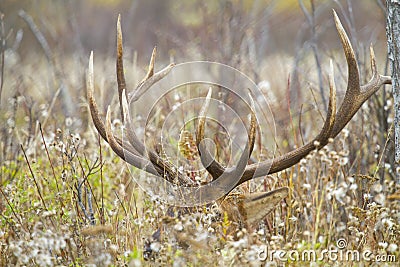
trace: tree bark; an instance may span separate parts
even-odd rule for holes
[[[394,123],[395,145],[395,168],[397,183],[400,183],[400,0],[386,0],[387,8],[387,22],[386,31],[388,42],[388,49],[392,80],[392,86],[394,101]]]

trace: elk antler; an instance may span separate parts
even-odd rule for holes
[[[332,61],[330,64],[329,85],[330,90],[327,117],[319,134],[310,142],[296,149],[276,158],[253,164],[247,165],[248,160],[253,149],[256,133],[256,120],[252,96],[249,94],[251,107],[250,126],[248,133],[248,141],[237,165],[229,168],[223,167],[211,154],[203,143],[204,138],[205,118],[212,92],[210,88],[200,112],[196,132],[196,143],[202,164],[214,180],[241,175],[235,187],[244,182],[254,178],[281,171],[294,165],[315,149],[320,149],[327,145],[330,139],[336,137],[347,124],[366,100],[384,84],[391,84],[391,77],[380,75],[377,70],[374,52],[370,47],[371,59],[372,79],[366,84],[361,86],[358,67],[354,52],[347,35],[335,11],[333,11],[334,20],[345,54],[348,67],[348,81],[346,93],[343,101],[338,110],[336,110],[336,90],[334,80]],[[120,17],[118,17],[117,28],[117,57],[116,68],[120,107],[122,119],[126,124],[128,142],[115,137],[111,130],[110,111],[108,107],[105,125],[100,117],[98,109],[93,94],[94,89],[93,66],[93,54],[90,55],[87,77],[87,92],[92,119],[97,130],[105,141],[107,141],[115,153],[125,161],[138,168],[177,184],[191,186],[196,185],[193,181],[174,167],[169,161],[162,158],[154,151],[146,149],[143,143],[136,134],[128,110],[128,103],[132,104],[136,101],[153,85],[168,74],[175,65],[171,64],[155,74],[154,71],[156,49],[154,48],[149,65],[149,69],[145,77],[131,94],[127,94],[122,57],[123,53]],[[281,197],[287,195],[287,188],[280,191]]]

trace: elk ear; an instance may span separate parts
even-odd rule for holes
[[[245,224],[249,225],[260,221],[274,209],[282,200],[288,196],[289,192],[289,187],[283,187],[269,192],[262,192],[252,193],[244,196],[242,211],[242,217],[246,219]]]

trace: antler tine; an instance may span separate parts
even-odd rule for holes
[[[229,192],[234,189],[238,185],[242,183],[242,180],[246,172],[248,161],[250,157],[255,143],[257,123],[256,125],[256,116],[254,112],[254,102],[250,94],[249,94],[251,101],[251,117],[250,128],[248,134],[248,139],[244,150],[239,159],[237,165],[233,167],[228,169],[218,178],[217,182],[217,186],[221,188],[226,188],[231,185],[232,181],[230,180],[235,179],[239,176],[240,177],[239,182],[230,189]]]
[[[174,63],[169,64],[169,65],[160,71],[154,74],[155,60],[158,48],[154,47],[152,53],[147,73],[141,82],[140,82],[132,96],[129,98],[129,102],[138,100],[140,96],[144,94],[152,85],[160,80],[166,76],[170,72],[174,65]],[[123,60],[123,45],[121,23],[121,15],[119,15],[117,22],[117,53],[116,68],[118,88],[120,105],[121,111],[121,116],[124,120],[124,116],[122,108],[122,93],[125,88],[126,90],[126,85],[124,73]]]
[[[122,106],[125,117],[126,127],[128,140],[132,146],[138,153],[139,155],[144,156],[145,154],[146,149],[144,144],[140,141],[135,132],[133,129],[132,121],[130,116],[128,103],[127,100],[126,95],[122,94]]]
[[[95,100],[94,95],[94,82],[93,59],[93,52],[91,52],[89,60],[88,68],[87,73],[87,96],[89,104],[90,113],[94,124],[97,130],[103,139],[108,142],[105,125],[100,117],[100,113]],[[137,152],[130,144],[123,141],[117,137],[115,137],[116,142],[121,146],[124,145],[125,149],[133,154],[137,154]]]
[[[120,106],[121,118],[123,123],[124,121],[124,112],[122,106],[122,94],[124,90],[126,94],[126,85],[124,73],[123,60],[123,42],[122,38],[121,21],[121,16],[119,13],[117,21],[117,52],[116,69],[117,79],[119,98]]]
[[[372,94],[376,91],[371,90],[372,87],[376,86],[384,84],[391,84],[392,80],[391,76],[380,75],[377,70],[377,68],[374,50],[372,44],[370,46],[370,60],[372,73],[372,77],[370,81],[365,85],[361,85],[361,91],[364,92],[370,92],[372,96]]]
[[[370,50],[372,78],[365,86],[360,86],[360,82],[358,66],[354,51],[347,35],[335,11],[333,9],[333,14],[336,26],[345,54],[348,67],[348,83],[346,93],[343,101],[339,109],[337,116],[339,118],[336,122],[333,129],[331,137],[336,137],[339,133],[347,124],[366,100],[379,89],[382,84],[391,84],[391,78],[389,77],[380,75],[377,70],[376,66],[375,55],[371,45]]]
[[[143,80],[139,83],[139,85],[143,83],[147,80],[154,75],[155,58],[156,58],[157,51],[157,47],[155,46],[153,49],[149,64],[148,72],[147,73]]]
[[[100,118],[98,108],[93,95],[94,89],[94,83],[93,62],[93,50],[90,54],[88,67],[87,74],[86,84],[87,90],[87,97],[89,102],[89,106],[92,118],[95,126],[98,132],[99,132],[103,139],[107,141],[106,133],[104,124]]]
[[[250,111],[251,109],[250,116],[250,128],[248,136],[249,146],[249,158],[254,148],[255,141],[256,137],[257,124],[257,120],[255,112],[255,105],[254,100],[251,94],[251,92],[248,93],[250,100]]]
[[[228,172],[229,173],[242,174],[244,170],[245,170],[249,159],[253,150],[255,142],[257,125],[257,121],[255,113],[255,108],[254,101],[250,93],[249,94],[250,101],[251,103],[250,128],[248,134],[248,139],[244,150],[241,156],[237,165],[237,166],[233,167],[233,171],[231,168]]]
[[[201,161],[203,165],[213,178],[215,180],[224,173],[225,169],[219,162],[217,162],[208,150],[203,142],[204,138],[204,133],[206,117],[206,113],[209,106],[212,93],[212,88],[210,87],[203,105],[200,111],[199,116],[198,124],[196,130],[196,146],[197,146]]]
[[[200,141],[204,140],[204,133],[206,114],[210,101],[212,92],[212,88],[210,87],[204,103],[200,111],[199,116],[199,120],[196,131],[196,142],[202,163],[206,168],[209,173],[210,173],[214,180],[221,176],[226,170],[219,162],[215,160],[204,144]],[[248,135],[248,141],[246,145],[245,149],[240,158],[237,166],[230,168],[227,172],[230,176],[233,173],[242,172],[246,166],[249,158],[253,150],[255,142],[257,122],[256,124],[256,116],[254,112],[255,108],[254,101],[250,93],[249,93],[251,108],[250,106],[251,112],[250,127]]]
[[[171,63],[157,73],[154,73],[154,68],[156,52],[156,46],[153,50],[151,59],[149,64],[149,68],[148,72],[145,77],[139,84],[137,88],[129,98],[129,103],[133,101],[134,102],[138,100],[150,87],[163,78],[170,72],[175,65],[174,63]]]
[[[151,162],[134,154],[127,150],[118,143],[113,134],[111,129],[110,106],[108,106],[106,117],[106,136],[109,144],[112,149],[118,156],[131,165],[144,170],[155,175],[158,175],[159,171],[163,171],[161,170],[156,171],[156,170],[151,163]]]

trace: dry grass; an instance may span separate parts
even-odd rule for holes
[[[279,174],[270,176],[253,183],[251,187],[265,183],[265,189],[287,184],[291,189],[290,195],[276,210],[257,226],[251,229],[234,228],[215,206],[198,208],[190,213],[176,217],[171,215],[171,208],[144,194],[131,179],[139,170],[131,174],[121,160],[117,158],[103,141],[99,142],[99,138],[91,125],[85,130],[82,122],[88,120],[86,111],[80,117],[65,118],[57,105],[51,106],[44,93],[42,99],[30,99],[22,95],[11,97],[1,119],[6,123],[2,143],[3,159],[1,169],[2,184],[1,219],[1,265],[78,265],[169,264],[202,266],[240,264],[259,265],[258,254],[266,245],[271,249],[297,250],[314,249],[319,252],[334,245],[339,238],[344,238],[348,241],[347,249],[365,250],[370,249],[375,253],[399,256],[399,207],[395,185],[388,166],[383,166],[383,176],[376,170],[383,151],[377,152],[373,163],[369,162],[371,155],[369,136],[375,126],[372,120],[365,124],[362,134],[355,133],[363,119],[359,117],[334,142],[323,149],[312,153],[298,165]],[[40,92],[45,87],[42,77],[47,74],[46,63],[38,66],[21,66],[17,68],[21,73],[31,73],[31,80],[25,76],[19,88]],[[100,79],[97,85],[104,94],[109,85]],[[366,106],[361,115],[368,117],[372,109]],[[46,123],[42,133],[37,122]],[[80,79],[67,78],[71,84]],[[83,98],[79,105],[85,111]],[[242,190],[248,190],[246,184]]]
[[[157,266],[162,265],[185,266],[269,266],[262,252],[277,250],[303,252],[313,250],[319,255],[338,248],[338,239],[347,243],[345,251],[370,251],[375,255],[385,256],[387,260],[400,260],[400,188],[394,181],[391,146],[391,107],[389,90],[372,98],[338,137],[324,149],[312,153],[295,166],[275,175],[271,175],[243,185],[238,191],[267,190],[284,185],[290,187],[290,194],[273,212],[257,225],[249,228],[243,228],[233,223],[221,212],[216,204],[195,208],[185,214],[144,193],[131,178],[140,174],[139,170],[129,171],[127,167],[98,136],[88,115],[85,97],[85,72],[86,60],[59,56],[57,65],[51,66],[42,58],[35,56],[23,58],[6,50],[4,89],[1,102],[0,183],[0,266]],[[277,99],[271,105],[277,117],[277,153],[283,153],[311,138],[318,130],[324,113],[318,93],[318,75],[307,75],[315,67],[312,55],[304,56],[300,64],[303,71],[298,80],[303,89],[303,111],[300,115],[298,103],[287,104],[287,77],[294,58],[283,55],[271,55],[280,59],[262,61],[259,76],[270,81],[272,89],[265,90],[266,97]],[[119,118],[113,59],[95,55],[96,97],[104,111],[107,104],[112,104],[114,117]],[[144,69],[137,67],[134,55],[127,55],[125,65],[129,85],[135,84],[143,77]],[[77,90],[71,95],[76,112],[72,115],[65,114],[61,93],[55,93],[61,84]],[[339,51],[331,51],[335,59],[337,87],[345,88],[345,67]],[[338,266],[333,259],[326,257],[311,263],[320,266]],[[361,75],[367,80],[369,76],[367,60],[362,60]],[[309,266],[311,261],[299,259],[288,264]],[[355,258],[339,263],[354,266],[360,264]],[[259,147],[254,156],[263,157],[264,152]],[[250,65],[243,64],[242,70],[252,72]],[[117,118],[112,125],[117,129],[121,122]],[[181,123],[180,118],[174,118],[177,125]],[[63,75],[57,74],[54,68],[58,68]],[[278,264],[285,263],[275,258]],[[367,266],[373,263],[364,261]],[[315,101],[311,92],[317,96]]]

